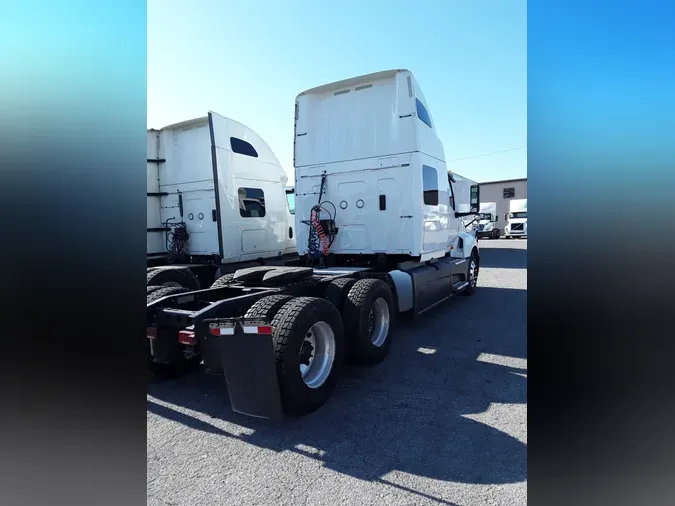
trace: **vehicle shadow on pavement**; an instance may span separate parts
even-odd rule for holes
[[[527,249],[492,247],[485,247],[480,250],[480,261],[481,267],[511,269],[527,269]]]
[[[274,451],[292,451],[321,461],[325,467],[356,478],[400,486],[383,479],[390,472],[399,471],[433,479],[474,484],[502,484],[526,481],[526,444],[503,430],[525,435],[525,417],[496,417],[485,412],[494,404],[526,404],[526,290],[481,287],[476,297],[456,297],[426,314],[421,321],[400,321],[388,358],[381,365],[368,368],[344,367],[334,396],[321,409],[305,417],[277,422],[249,418],[232,412],[223,378],[210,376],[200,372],[176,380],[148,385],[148,412],[198,430],[234,438]],[[231,423],[253,430],[250,435],[238,435],[232,428]],[[485,308],[500,308],[509,318],[485,312]],[[484,423],[468,418],[482,413]]]

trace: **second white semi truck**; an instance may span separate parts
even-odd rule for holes
[[[152,286],[175,284],[194,289],[209,287],[218,276],[242,267],[266,263],[279,263],[296,256],[294,226],[294,217],[291,210],[293,187],[288,185],[288,176],[267,143],[247,126],[211,111],[207,116],[148,131],[147,178],[147,236],[148,284]],[[171,269],[156,269],[161,266],[171,266]]]
[[[222,276],[208,289],[174,286],[148,287],[147,335],[153,368],[169,371],[186,364],[197,365],[203,360],[207,372],[224,376],[233,411],[267,419],[307,413],[323,405],[333,393],[343,361],[375,364],[387,357],[398,313],[423,314],[453,296],[475,294],[481,260],[475,236],[464,231],[462,220],[479,212],[479,186],[471,185],[465,196],[467,203],[456,200],[455,185],[446,168],[444,150],[422,91],[409,70],[391,70],[336,82],[305,91],[296,97],[294,147],[295,184],[293,198],[298,259],[279,265],[259,265]],[[233,191],[243,186],[236,182],[223,185],[220,202],[244,203],[244,209],[249,209],[246,199],[260,200],[259,194]],[[286,211],[278,204],[279,234],[273,222],[268,224],[270,236],[279,239],[277,251],[282,251]],[[214,156],[214,163],[231,159],[224,153]],[[243,237],[246,230],[236,229],[236,238]],[[276,192],[277,186],[269,186],[267,192]],[[223,257],[215,245],[211,251]]]
[[[507,222],[505,229],[505,236],[508,240],[513,237],[527,237],[527,199],[514,199],[509,202],[509,211],[505,218]]]

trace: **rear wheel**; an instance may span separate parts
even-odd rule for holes
[[[331,281],[326,287],[324,293],[324,298],[330,302],[342,313],[347,296],[350,290],[357,280],[353,278],[338,278]]]
[[[159,286],[161,287],[156,287],[156,289],[147,294],[147,304],[149,304],[164,297],[181,293],[185,293],[189,291],[186,287],[163,286]]]
[[[381,362],[388,353],[390,345],[395,313],[393,295],[391,289],[384,281],[377,279],[361,279],[356,282],[348,293],[343,313],[343,319],[345,323],[345,333],[348,337],[348,355],[351,361],[373,364]]]
[[[286,302],[276,314],[272,321],[274,344],[283,411],[290,415],[302,415],[316,410],[326,402],[334,390],[344,355],[344,335],[343,324],[337,309],[326,300],[310,297],[298,297]]]
[[[197,355],[191,358],[176,362],[164,363],[155,362],[153,358],[150,344],[150,340],[146,337],[146,362],[149,370],[156,376],[167,379],[175,378],[193,371],[198,367],[202,360],[201,355]],[[159,287],[147,295],[147,305],[164,297],[191,291],[183,287],[176,287],[170,286],[168,287]]]
[[[211,286],[211,288],[218,288],[226,286],[230,284],[231,284],[234,279],[234,275],[233,273],[229,273],[222,276],[217,279]]]
[[[162,286],[183,287],[192,290],[199,290],[199,284],[195,276],[186,269],[166,268],[160,268],[147,272],[147,285]]]
[[[251,306],[245,315],[245,318],[258,318],[271,322],[274,317],[282,306],[292,299],[294,297],[287,295],[272,295],[263,298]]]

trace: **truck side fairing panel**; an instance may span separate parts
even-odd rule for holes
[[[454,243],[450,253],[452,257],[459,258],[468,258],[475,247],[479,253],[479,248],[478,243],[474,235],[463,231],[459,233],[458,240]],[[463,240],[462,241],[462,248],[459,247],[459,239]]]

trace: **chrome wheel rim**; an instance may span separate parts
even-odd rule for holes
[[[470,263],[469,270],[469,282],[471,287],[475,287],[477,284],[478,268],[476,263],[474,259],[472,259]]]
[[[369,312],[368,323],[368,330],[372,344],[377,347],[381,347],[386,342],[388,335],[391,321],[389,307],[385,299],[380,297],[374,301]]]
[[[336,348],[335,339],[335,335],[330,325],[325,322],[321,321],[314,324],[306,333],[300,351],[300,372],[304,383],[310,388],[314,389],[318,388],[325,383],[329,376],[335,359],[335,352]]]

